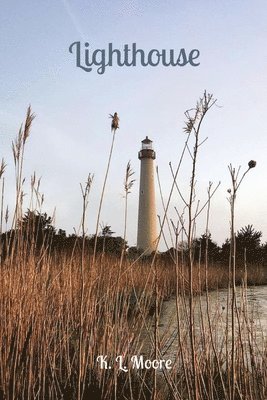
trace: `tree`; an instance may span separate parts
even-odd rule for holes
[[[47,215],[47,213],[41,213],[37,211],[32,211],[28,209],[22,219],[18,224],[18,229],[22,231],[22,236],[26,242],[33,244],[37,247],[39,247],[53,238],[56,232],[55,228],[52,224],[52,218]]]
[[[101,231],[97,238],[97,241],[95,241],[95,235],[92,235],[90,239],[89,240],[89,246],[94,243],[94,247],[96,251],[96,252],[100,253],[101,252],[102,254],[107,253],[112,254],[116,256],[120,256],[123,249],[127,249],[127,242],[121,237],[115,237],[111,236],[116,232],[113,232],[110,225],[105,224],[101,224]]]
[[[236,235],[236,244],[237,258],[240,260],[244,259],[245,251],[246,255],[247,262],[253,263],[257,262],[257,263],[261,261],[261,243],[262,231],[256,231],[253,227],[253,225],[248,225],[239,230]]]
[[[102,254],[106,253],[105,252],[106,238],[110,238],[115,232],[114,233],[111,229],[111,226],[106,224],[105,226],[102,222],[101,228],[102,228],[100,236],[102,239]]]
[[[221,249],[220,248],[211,238],[211,234],[209,232],[208,237],[206,234],[202,234],[200,238],[195,239],[193,243],[194,249],[194,255],[195,261],[196,261],[200,260],[202,263],[205,262],[206,252],[206,247],[207,249],[208,262],[213,263],[219,261]]]
[[[228,237],[222,245],[221,250],[220,260],[224,263],[229,264],[230,250],[230,240]]]
[[[61,237],[62,238],[66,238],[66,231],[62,229],[58,229],[58,231],[57,235]]]
[[[258,263],[262,261],[263,248],[261,244],[262,231],[256,231],[253,227],[253,225],[248,225],[237,231],[236,236],[236,258],[239,263],[244,263],[246,256],[246,261],[249,263]],[[222,246],[222,257],[223,261],[229,261],[230,253],[230,241],[231,240],[227,239]]]
[[[123,249],[127,249],[127,242],[121,237],[107,237],[106,240],[105,247],[105,251],[116,256],[120,256],[122,252]]]
[[[111,226],[106,224],[107,225],[102,224],[101,227],[102,231],[101,229],[101,233],[100,236],[107,237],[108,237],[112,236],[115,232],[114,233],[111,229]]]

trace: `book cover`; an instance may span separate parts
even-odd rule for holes
[[[140,1],[136,0],[112,1],[60,0],[56,2],[26,0],[22,2],[2,0],[0,11],[0,100],[0,319],[0,399],[177,400],[263,400],[267,398],[266,353],[267,296],[266,191],[264,182],[266,167],[265,150],[267,4],[263,1]]]

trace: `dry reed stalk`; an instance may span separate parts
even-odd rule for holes
[[[223,389],[224,396],[226,400],[229,398],[227,394],[220,364],[219,359],[218,353],[216,349],[213,337],[213,332],[212,328],[210,308],[209,295],[209,282],[208,275],[209,271],[208,248],[209,240],[208,242],[209,224],[210,215],[211,199],[211,189],[212,185],[210,182],[208,189],[208,200],[206,218],[206,237],[205,260],[205,278],[206,300],[206,308],[208,321],[208,325],[211,344],[220,379],[221,385]],[[211,390],[212,392],[212,387]],[[212,398],[213,400],[213,395]]]
[[[116,132],[119,127],[119,119],[117,114],[115,111],[114,115],[109,114],[112,119],[111,128],[112,136],[112,140],[109,155],[106,171],[103,184],[100,200],[98,210],[96,225],[95,237],[94,248],[93,254],[92,265],[94,265],[96,254],[97,238],[99,227],[100,218],[103,200],[104,200],[104,196],[107,179],[110,167],[111,160],[112,156]]]
[[[82,195],[82,217],[81,221],[82,231],[82,245],[80,267],[80,274],[81,284],[80,296],[79,319],[79,345],[78,343],[79,351],[78,383],[77,394],[77,398],[78,400],[82,399],[83,395],[84,387],[84,373],[85,375],[84,366],[85,362],[84,358],[83,349],[83,343],[84,309],[84,299],[85,281],[84,274],[85,270],[84,266],[85,258],[85,244],[86,232],[85,225],[86,213],[88,205],[90,191],[93,179],[93,175],[89,174],[84,188],[80,183]]]
[[[134,174],[134,172],[131,167],[130,160],[127,164],[126,169],[124,184],[124,188],[125,194],[124,198],[125,198],[124,216],[124,220],[123,241],[123,247],[121,253],[119,268],[119,273],[121,270],[122,265],[124,254],[125,256],[126,244],[127,225],[128,209],[128,197],[131,192],[131,190],[135,181],[135,179],[131,179],[131,178]]]
[[[15,225],[22,216],[21,203],[23,196],[22,190],[23,180],[22,174],[23,172],[23,168],[25,145],[27,140],[29,136],[32,123],[35,117],[35,116],[32,112],[30,105],[27,110],[26,117],[24,125],[21,125],[18,135],[14,142],[12,142],[12,149],[16,172],[16,197],[14,217],[12,227],[16,226]]]
[[[195,187],[196,166],[198,151],[203,142],[199,142],[200,129],[204,118],[209,109],[216,103],[213,96],[204,92],[204,96],[200,99],[192,113],[190,110],[185,113],[186,119],[186,125],[184,129],[187,134],[191,134],[193,131],[194,137],[194,148],[191,156],[192,160],[192,169],[190,183],[190,190],[189,199],[187,203],[188,213],[188,227],[187,232],[189,256],[189,282],[190,286],[189,303],[190,333],[190,334],[192,365],[192,371],[194,382],[194,399],[198,400],[199,396],[199,385],[197,373],[195,343],[194,319],[193,306],[193,265],[194,261],[193,256],[193,250],[192,246],[193,242],[193,231],[195,220],[193,216],[193,207]]]
[[[235,361],[235,317],[238,312],[236,301],[236,250],[235,227],[235,205],[237,192],[244,178],[250,169],[256,167],[256,162],[252,160],[248,164],[248,168],[243,174],[239,181],[238,179],[240,170],[240,166],[237,171],[233,168],[231,164],[228,168],[230,173],[232,186],[232,192],[230,189],[230,200],[229,198],[231,217],[230,216],[231,233],[231,260],[230,264],[231,268],[231,279],[232,277],[231,286],[232,290],[231,292],[232,296],[231,301],[231,321],[232,329],[231,334],[232,338],[231,343],[231,387],[232,389],[230,399],[233,400],[235,399],[236,382]]]

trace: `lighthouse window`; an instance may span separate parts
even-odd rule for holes
[[[152,142],[148,142],[150,143],[142,143],[142,149],[152,149]]]
[[[148,137],[147,135],[146,137],[142,142],[142,150],[150,150],[150,149],[152,150],[153,149],[152,144],[152,142]]]

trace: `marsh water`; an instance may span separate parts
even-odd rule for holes
[[[223,352],[227,351],[227,344],[231,342],[231,292],[229,296],[228,289],[223,289],[198,296],[194,297],[194,329],[197,349],[201,351],[206,351],[211,345],[211,338],[216,348]],[[261,353],[266,349],[267,341],[267,286],[260,286],[256,287],[248,287],[245,292],[242,288],[236,288],[235,327],[235,333],[237,340],[241,340],[243,345],[248,346],[252,343],[257,346],[257,350]],[[177,300],[174,298],[164,302],[163,303],[160,316],[159,325],[159,332],[161,347],[161,356],[176,361],[181,351],[181,344],[186,347],[186,343],[189,343],[189,310],[187,298]],[[151,335],[153,335],[154,321],[152,316],[150,328],[150,340],[147,336],[144,342],[144,354],[148,355],[147,349],[151,347]],[[179,331],[180,333],[180,344],[179,341]]]

